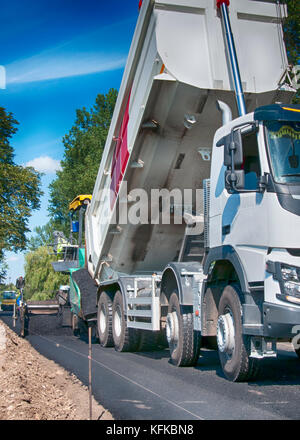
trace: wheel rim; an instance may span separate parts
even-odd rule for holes
[[[114,316],[114,330],[117,337],[118,337],[121,335],[122,325],[122,315],[121,310],[119,304],[116,308]]]
[[[218,320],[217,329],[217,341],[219,353],[220,352],[224,354],[228,356],[226,357],[231,357],[234,351],[235,347],[235,337],[234,320],[231,312],[229,311],[224,314],[219,316]]]
[[[168,313],[166,323],[166,333],[167,339],[169,346],[171,352],[176,350],[179,340],[179,325],[177,313],[174,311],[175,312]]]
[[[100,331],[103,335],[105,333],[106,329],[106,311],[104,305],[102,303],[99,319],[99,323]]]
[[[76,329],[76,316],[77,315],[73,314],[72,319],[72,328],[74,332]]]

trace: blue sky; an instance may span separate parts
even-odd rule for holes
[[[35,226],[47,224],[48,185],[55,177],[55,173],[63,156],[62,138],[71,127],[75,119],[75,110],[84,106],[90,108],[94,103],[97,93],[105,93],[112,87],[119,89],[130,45],[138,15],[138,0],[12,0],[1,3],[0,26],[0,35],[1,47],[0,64],[6,68],[6,89],[0,89],[0,105],[13,113],[20,124],[18,130],[11,143],[15,151],[15,163],[30,165],[45,173],[42,182],[45,195],[42,199],[41,210],[34,213],[30,220],[29,226],[32,231]],[[7,253],[7,261],[9,265],[8,279],[15,281],[16,277],[23,274],[24,255]]]

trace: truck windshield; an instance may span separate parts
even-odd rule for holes
[[[269,150],[273,172],[273,177],[277,183],[300,183],[300,122],[284,121],[270,121],[265,123]]]

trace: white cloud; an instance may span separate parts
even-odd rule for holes
[[[105,55],[98,53],[78,52],[60,53],[60,51],[52,50],[25,59],[14,62],[6,66],[7,78],[7,84],[16,84],[36,82],[71,77],[116,70],[124,67],[126,62],[126,57],[118,56]]]
[[[42,172],[46,174],[50,174],[54,173],[58,170],[61,170],[60,161],[52,158],[48,156],[42,156],[37,158],[36,158],[26,163],[25,166],[35,168],[37,171]]]

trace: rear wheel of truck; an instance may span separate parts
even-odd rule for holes
[[[113,300],[110,294],[105,292],[102,292],[99,298],[98,304],[97,321],[97,326],[99,341],[101,346],[106,347],[113,347],[114,343],[112,328],[112,318]]]
[[[300,360],[300,335],[297,341],[296,339],[296,341],[294,346],[294,350]]]
[[[79,324],[78,316],[74,313],[72,312],[71,318],[71,322],[72,330],[74,336],[79,336],[80,333]]]
[[[180,306],[179,300],[177,292],[173,292],[171,296],[169,302],[167,319],[166,324],[166,332],[172,363],[177,366],[192,366],[196,364],[198,360],[200,351],[201,339],[200,334],[193,329],[193,313],[184,306]]]
[[[120,352],[137,351],[139,340],[139,332],[134,329],[128,328],[125,317],[123,303],[123,298],[121,292],[117,291],[114,298],[113,302],[112,311],[112,329],[114,345],[116,350]]]
[[[249,358],[250,353],[251,341],[250,336],[242,334],[242,307],[240,298],[241,291],[238,285],[228,285],[224,289],[219,302],[219,314],[217,326],[217,342],[220,362],[225,376],[231,381],[238,382],[253,380],[258,375],[260,363],[258,359]]]
[[[23,307],[21,307],[19,312],[20,324],[20,336],[23,338],[25,338],[26,334],[26,313]]]

